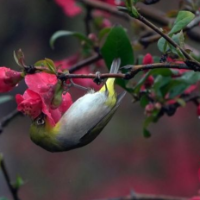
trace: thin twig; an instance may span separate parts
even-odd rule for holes
[[[141,3],[139,3],[137,7],[138,7],[139,12],[145,17],[152,20],[160,25],[165,26],[167,26],[173,23],[174,20],[165,16],[167,15],[163,12],[153,7],[147,6]],[[103,2],[91,0],[78,0],[78,1],[95,9],[97,9],[108,12],[114,16],[121,18],[127,21],[131,21],[135,20],[125,13],[124,12],[120,12],[115,6],[108,6],[108,4]],[[199,28],[194,30],[192,28],[198,25],[200,21],[200,17],[198,16],[183,30],[187,31],[187,32],[191,39],[195,40],[196,41],[200,41],[200,30]]]
[[[7,184],[10,191],[12,195],[14,200],[20,200],[20,198],[18,196],[18,190],[14,187],[13,186],[11,183],[10,177],[7,169],[2,155],[0,155],[0,168],[1,168]]]
[[[92,9],[89,5],[85,5],[86,9],[86,15],[84,20],[85,22],[85,27],[87,36],[89,33],[90,35],[91,30],[90,32],[90,22],[92,18],[91,13]]]
[[[16,110],[13,111],[4,117],[2,119],[0,122],[0,135],[3,131],[3,128],[9,124],[7,123],[10,123],[12,119],[19,115],[22,115],[22,113]]]
[[[144,17],[141,15],[139,15],[137,19],[139,20],[151,28],[160,35],[168,41],[171,45],[177,49],[179,49],[188,60],[194,60],[189,54],[176,43],[166,34],[163,32],[153,24]],[[200,67],[200,64],[199,65]]]
[[[75,65],[73,66],[69,69],[69,73],[72,73],[81,68],[85,66],[89,65],[102,59],[102,56],[99,54],[97,54],[93,56],[82,61],[81,61]]]

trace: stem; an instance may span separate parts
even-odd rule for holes
[[[16,110],[13,111],[4,117],[3,118],[0,122],[0,135],[3,131],[3,128],[7,126],[11,121],[12,119],[19,115],[22,115],[21,112],[20,112]]]
[[[8,175],[8,171],[7,169],[4,161],[3,156],[1,156],[0,165],[1,168],[6,181],[8,187],[12,195],[14,200],[20,200],[18,196],[18,190],[12,186],[9,174]]]
[[[88,5],[84,6],[86,7],[86,15],[84,20],[85,22],[85,26],[87,36],[91,31],[90,30],[90,22],[92,18],[91,14],[92,8]]]
[[[141,15],[139,15],[137,19],[144,23],[145,24],[149,27],[151,28],[160,35],[164,38],[172,45],[177,49],[181,49],[180,50],[183,54],[188,60],[194,60],[188,53],[177,44],[167,35],[164,33],[158,28],[144,17]]]

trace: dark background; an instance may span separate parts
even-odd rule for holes
[[[51,199],[72,200],[70,199],[86,200],[127,195],[132,191],[155,194],[186,196],[191,196],[197,193],[200,185],[198,178],[198,169],[200,165],[200,122],[196,114],[196,108],[191,104],[178,110],[174,117],[164,117],[157,124],[153,124],[150,129],[153,134],[148,140],[142,136],[142,125],[144,118],[143,110],[138,105],[131,102],[131,96],[127,95],[116,114],[97,139],[87,146],[79,149],[63,153],[49,153],[32,143],[29,137],[30,120],[26,117],[18,117],[7,126],[0,138],[0,152],[4,154],[6,164],[13,180],[18,175],[22,176],[26,184],[21,188],[19,193],[22,200],[42,200]],[[83,14],[73,18],[67,18],[59,7],[51,0],[36,0],[32,1],[20,0],[0,0],[0,65],[18,69],[13,58],[13,51],[21,48],[25,54],[27,64],[31,64],[46,57],[53,59],[61,59],[74,54],[79,47],[76,39],[70,38],[62,38],[57,41],[55,51],[49,47],[49,38],[56,30],[69,30],[84,31]],[[162,1],[154,6],[165,11],[177,8],[176,1]],[[0,116],[2,117],[17,107],[14,100],[0,106]],[[0,196],[11,197],[2,173],[0,171]],[[10,92],[13,96],[17,93],[23,93],[26,87],[24,83]],[[139,54],[149,52],[157,55],[156,44]],[[74,101],[80,95],[71,90]]]

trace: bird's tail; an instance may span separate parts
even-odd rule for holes
[[[113,96],[115,93],[114,86],[115,78],[108,78],[108,79],[105,84],[105,85],[99,90],[103,92],[104,91],[108,91],[110,96]],[[110,72],[110,73],[114,74],[118,73],[120,67],[121,61],[121,60],[119,57],[118,59],[114,59],[111,65]]]

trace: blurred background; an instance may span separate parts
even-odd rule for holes
[[[63,153],[50,153],[33,144],[29,137],[30,120],[26,117],[18,117],[11,122],[0,136],[0,152],[4,154],[6,164],[12,179],[19,175],[25,180],[25,185],[20,189],[19,194],[22,200],[57,200],[90,200],[127,195],[132,191],[140,193],[184,196],[189,197],[197,194],[200,184],[198,177],[198,170],[200,166],[200,121],[197,117],[195,108],[192,103],[181,109],[172,117],[164,117],[156,124],[151,125],[150,129],[153,134],[151,138],[144,138],[142,132],[142,126],[144,118],[144,112],[138,104],[132,104],[130,94],[125,99],[111,121],[97,138],[91,144],[79,149]],[[33,1],[19,0],[0,0],[0,65],[16,69],[18,68],[13,58],[13,51],[22,48],[28,65],[46,57],[55,60],[62,59],[74,54],[79,47],[78,40],[71,38],[63,38],[58,40],[53,51],[49,45],[49,39],[56,30],[68,30],[84,32],[83,14],[73,18],[66,17],[61,8],[51,0],[37,0]],[[169,0],[153,5],[160,10],[166,11],[178,8],[178,1]],[[0,106],[0,117],[4,116],[17,107],[14,99]],[[4,196],[12,199],[1,171],[0,172],[0,197]],[[156,45],[152,45],[147,50],[138,52],[143,55],[149,52],[153,55],[159,55]],[[13,97],[18,93],[22,94],[27,86],[23,83],[10,93]],[[79,91],[71,90],[73,101],[80,95]],[[195,47],[200,50],[199,45]]]

